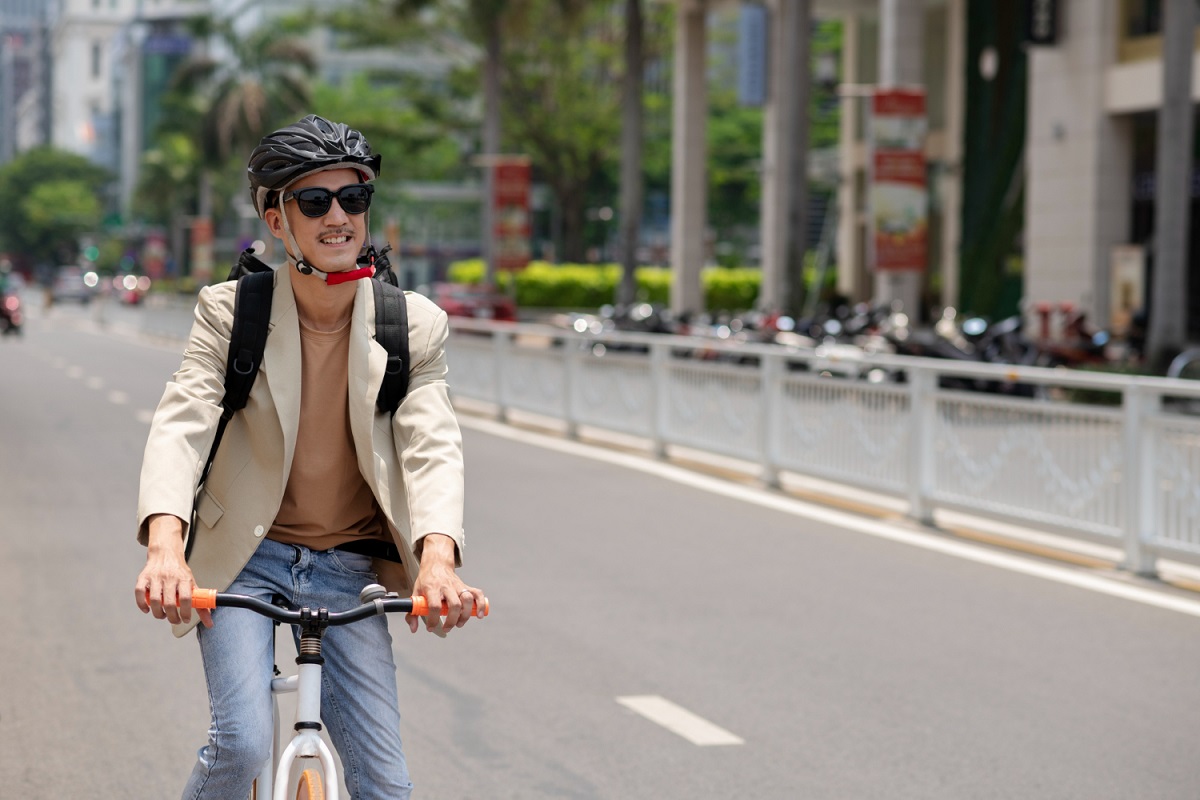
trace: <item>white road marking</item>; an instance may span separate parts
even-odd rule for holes
[[[143,424],[150,424],[153,418],[153,411],[145,410],[140,410],[136,412],[135,417],[137,421]]]
[[[85,384],[89,389],[98,390],[103,387],[103,380],[98,377],[91,377],[86,380]]]
[[[1200,618],[1200,602],[1094,574],[1073,568],[1044,563],[1024,557],[995,551],[979,545],[951,539],[892,523],[862,517],[751,487],[732,483],[644,457],[609,451],[602,448],[513,428],[496,422],[462,414],[459,419],[463,426],[513,440],[581,457],[590,458],[650,474],[710,493],[724,496],[837,527],[1046,580]]]
[[[73,379],[78,379],[83,377],[83,368],[76,366],[71,366],[66,369],[66,376]]]
[[[698,746],[744,745],[743,739],[660,696],[654,695],[616,697],[617,702],[653,722],[665,728]]]
[[[127,403],[129,398],[126,392],[115,390],[109,392],[108,397],[109,402],[116,405],[123,405]]]

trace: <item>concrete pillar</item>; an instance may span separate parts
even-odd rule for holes
[[[962,192],[962,168],[965,110],[966,9],[968,0],[948,0],[946,27],[945,106],[943,168],[939,181],[942,214],[941,305],[957,307],[960,289],[960,263]]]
[[[860,180],[860,165],[855,155],[859,150],[859,129],[865,100],[857,96],[841,97],[839,125],[839,180],[837,192],[838,211],[837,268],[837,292],[851,299],[860,298],[865,292],[865,270],[861,219],[862,199],[862,184]],[[842,83],[852,86],[861,83],[862,79],[858,69],[861,34],[861,23],[858,15],[847,15],[842,18],[842,52],[841,67]]]
[[[880,0],[879,87],[884,88],[922,85],[924,22],[924,0]],[[919,309],[920,293],[924,274],[919,272],[875,271],[875,303],[886,303],[900,301],[908,314],[915,315]]]
[[[1025,299],[1029,302],[1072,302],[1088,311],[1090,320],[1107,325],[1112,246],[1128,242],[1130,218],[1132,135],[1128,119],[1108,115],[1105,109],[1106,74],[1115,59],[1119,4],[1074,0],[1061,10],[1069,23],[1056,46],[1029,47],[1026,146]],[[1029,318],[1030,330],[1037,331],[1036,320]]]
[[[924,0],[880,0],[880,68],[879,82],[882,87],[892,87],[921,85],[923,81]]]
[[[1147,355],[1162,371],[1187,342],[1189,227],[1191,212],[1191,188],[1194,135],[1191,83],[1196,19],[1195,0],[1163,0],[1163,95],[1158,117],[1156,170],[1154,257]]]
[[[684,312],[702,312],[704,308],[700,274],[705,262],[706,206],[706,146],[707,90],[706,80],[707,8],[704,0],[682,0],[677,13],[674,70],[674,101],[672,143],[671,258],[672,273],[671,312],[678,314]]]
[[[769,52],[768,92],[763,121],[763,159],[761,211],[762,277],[759,306],[768,310],[786,309],[793,313],[799,313],[803,289],[803,262],[807,224],[807,153],[808,147],[807,110],[810,93],[810,34],[811,18],[809,0],[774,0],[769,5]]]

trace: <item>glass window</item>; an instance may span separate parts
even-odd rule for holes
[[[97,78],[101,76],[102,46],[100,42],[93,42],[91,53],[91,73],[92,77]]]

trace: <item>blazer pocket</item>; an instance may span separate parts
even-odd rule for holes
[[[224,512],[223,506],[207,491],[203,490],[199,498],[197,505],[197,517],[207,528],[212,529],[220,519]]]

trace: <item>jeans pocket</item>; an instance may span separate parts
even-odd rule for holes
[[[372,557],[367,555],[339,550],[330,550],[333,561],[338,569],[348,574],[371,577],[373,578],[375,574],[372,568]]]

